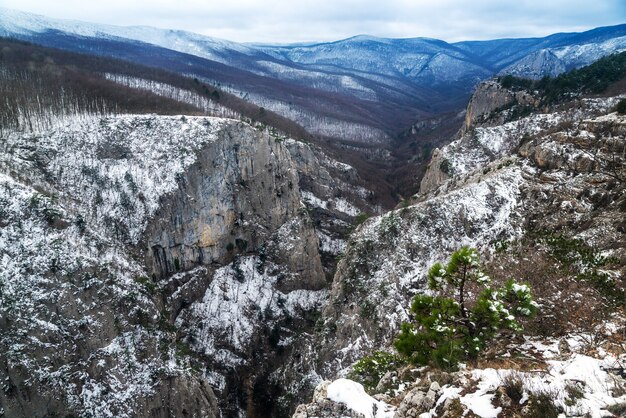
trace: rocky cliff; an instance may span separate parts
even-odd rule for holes
[[[125,116],[64,118],[43,132],[4,131],[0,145],[0,350],[0,411],[7,416],[277,416],[286,416],[320,384],[313,403],[297,408],[298,415],[385,416],[460,416],[477,405],[516,413],[513,398],[498,395],[504,376],[515,370],[532,386],[540,384],[527,369],[546,370],[540,381],[563,392],[580,380],[579,397],[553,396],[568,415],[594,414],[624,400],[619,366],[623,360],[623,303],[626,248],[624,165],[626,117],[612,112],[619,98],[582,98],[513,120],[505,106],[517,97],[499,86],[486,86],[471,103],[471,125],[454,142],[436,152],[427,175],[430,184],[400,208],[366,221],[345,237],[360,212],[374,213],[370,196],[353,167],[333,159],[314,146],[284,138],[237,121],[203,117]],[[348,375],[354,362],[378,349],[390,351],[401,322],[410,320],[409,303],[413,296],[426,291],[426,270],[464,244],[479,248],[490,276],[498,283],[512,276],[533,285],[543,316],[527,323],[527,334],[502,336],[494,345],[491,363],[446,375],[410,365],[387,370],[375,385],[376,398],[351,381],[321,382]],[[595,383],[575,373],[582,368],[598,378]],[[505,104],[491,109],[488,102],[501,96]]]
[[[298,216],[303,209],[298,182],[298,173],[287,149],[268,134],[262,135],[248,125],[240,124],[219,132],[216,140],[197,154],[196,160],[178,179],[178,189],[163,199],[151,222],[144,232],[144,245],[148,248],[147,263],[155,277],[161,278],[202,265],[227,264],[238,255],[263,252],[291,272],[298,272],[297,277],[286,277],[282,284],[284,289],[300,288],[305,282],[307,288],[318,289],[325,284],[318,252],[318,240],[306,216]],[[284,235],[287,229],[297,233],[287,242],[277,239],[281,228]]]
[[[524,90],[514,91],[503,87],[502,84],[495,80],[488,80],[479,84],[476,88],[471,98],[467,107],[464,124],[460,132],[461,135],[471,129],[474,125],[479,124],[483,126],[488,122],[492,125],[501,125],[506,114],[503,110],[510,108],[513,104],[530,105],[534,104],[536,100],[533,96]]]
[[[619,218],[622,212],[618,204],[624,185],[613,178],[612,170],[623,170],[624,118],[611,112],[616,99],[587,99],[580,108],[535,115],[495,127],[478,127],[440,151],[439,158],[446,158],[452,175],[431,192],[418,198],[416,204],[392,212],[368,222],[352,237],[333,284],[330,297],[337,302],[323,309],[329,320],[338,327],[335,335],[340,346],[331,349],[346,354],[367,347],[379,347],[388,344],[396,333],[399,322],[407,318],[406,309],[412,295],[423,290],[426,269],[444,255],[463,245],[485,247],[494,242],[516,240],[533,228],[559,230],[583,223],[586,228],[592,228],[594,220],[602,214],[603,223],[611,216],[611,235],[598,234],[607,249],[612,241],[623,242]],[[605,195],[602,208],[587,199],[596,194]],[[571,208],[571,218],[561,206]],[[344,364],[339,357],[334,359],[341,368]],[[554,182],[559,182],[558,193],[554,190]],[[594,236],[593,231],[586,231],[586,236]],[[613,158],[620,158],[619,162],[611,162]],[[594,154],[591,149],[603,151]]]
[[[320,253],[328,281],[331,281],[335,270],[337,257],[343,253],[346,243],[345,239],[351,231],[357,217],[375,213],[379,210],[373,198],[374,194],[360,177],[354,167],[336,160],[323,152],[319,147],[290,139],[284,142],[295,163],[303,200],[315,225],[315,230],[318,236],[320,244]]]
[[[333,379],[348,374],[354,361],[377,350],[393,351],[392,344],[401,323],[411,319],[408,309],[412,296],[426,291],[426,270],[465,244],[480,249],[491,276],[501,280],[511,277],[531,283],[543,310],[540,321],[528,323],[528,338],[540,344],[559,344],[559,337],[569,341],[562,352],[557,350],[560,369],[582,367],[575,356],[589,355],[600,346],[603,353],[586,362],[595,369],[623,361],[624,352],[613,341],[623,330],[624,317],[623,306],[614,304],[623,292],[626,254],[624,218],[626,118],[613,112],[618,98],[587,98],[509,122],[481,124],[475,114],[496,110],[475,105],[500,88],[487,86],[487,92],[478,92],[469,118],[475,124],[455,141],[435,153],[427,178],[428,185],[406,206],[367,221],[351,236],[332,285],[328,303],[323,307],[317,334],[311,337],[315,372],[319,378]],[[378,385],[376,398],[398,408],[388,413],[372,411],[371,416],[459,416],[470,411],[480,416],[495,416],[511,407],[497,402],[486,410],[476,407],[471,398],[500,399],[495,391],[506,383],[488,377],[490,372],[502,376],[522,366],[510,364],[501,371],[476,370],[443,379],[391,368]],[[585,386],[584,395],[603,400],[593,404],[557,398],[556,405],[569,416],[596,414],[623,399],[624,382],[618,371],[601,372],[604,387]],[[318,399],[297,411],[312,411],[324,417],[338,404],[351,404],[340,396],[328,405]],[[492,349],[501,353],[528,353],[529,346],[522,346],[523,339],[510,344],[503,338]],[[433,393],[432,400],[424,404],[431,382],[443,383],[445,379],[449,391]],[[553,355],[534,347],[536,362],[549,362]],[[578,342],[573,335],[598,335],[593,344]],[[534,416],[531,401],[521,416]],[[548,379],[550,385],[572,384],[566,379],[558,382]],[[478,392],[467,379],[480,382]],[[490,361],[503,361],[495,355]],[[364,402],[375,402],[370,398],[362,398]],[[557,361],[546,368],[557,367]]]
[[[10,416],[42,416],[52,413],[98,416],[177,416],[264,415],[265,379],[282,353],[291,350],[291,335],[309,326],[310,317],[326,296],[326,282],[319,254],[319,238],[302,198],[297,164],[282,140],[237,121],[198,117],[166,117],[152,116],[80,117],[61,120],[53,130],[35,133],[9,132],[3,137],[0,240],[3,251],[1,277],[2,365],[1,411]],[[303,170],[321,165],[300,163]]]
[[[2,346],[0,403],[5,416],[167,416],[173,415],[219,416],[217,400],[207,380],[195,371],[195,366],[177,343],[176,333],[164,318],[159,286],[151,280],[140,257],[132,256],[141,232],[158,206],[160,197],[176,188],[176,175],[194,160],[194,152],[212,140],[215,132],[227,126],[223,120],[191,121],[151,117],[118,117],[114,118],[77,118],[65,121],[52,131],[35,133],[11,132],[2,138],[2,170],[0,239],[2,251],[0,320],[3,330],[0,342]]]
[[[496,128],[502,126],[513,117],[514,108],[533,108],[539,101],[529,93],[523,90],[515,91],[503,87],[501,83],[494,79],[483,82],[478,85],[468,104],[463,125],[456,136],[460,138],[466,136],[473,138],[481,135],[480,131],[476,134],[475,127],[486,128],[492,127]],[[420,184],[420,193],[425,194],[435,189],[446,180],[454,175],[454,167],[447,154],[439,149],[435,149],[430,162]],[[477,147],[481,149],[482,145],[479,139],[478,143],[465,141],[466,148]],[[519,127],[518,132],[526,128]],[[500,134],[495,132],[494,137]]]

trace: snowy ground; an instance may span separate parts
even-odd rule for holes
[[[614,371],[624,367],[626,356],[617,357],[606,353],[602,356],[594,357],[574,352],[568,357],[559,356],[559,359],[546,360],[546,367],[528,371],[489,368],[483,369],[466,370],[459,372],[461,385],[444,385],[434,407],[429,411],[422,413],[418,418],[433,418],[439,416],[446,401],[458,399],[465,409],[482,418],[498,418],[503,412],[503,406],[498,404],[498,389],[504,387],[512,381],[519,381],[523,388],[523,394],[519,402],[520,406],[527,404],[531,396],[547,394],[554,404],[563,411],[559,417],[572,417],[585,416],[593,418],[612,416],[606,409],[613,405],[626,403],[626,380]],[[345,404],[351,409],[372,418],[392,417],[395,406],[374,399],[365,392],[360,384],[346,379],[338,379],[328,386],[328,398],[333,401]],[[548,344],[530,340],[527,346],[546,354],[546,358],[552,358],[558,350],[559,340]],[[400,387],[411,387],[410,383],[405,383]],[[577,338],[572,337],[571,342],[576,344]]]

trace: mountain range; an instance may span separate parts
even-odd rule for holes
[[[143,67],[129,65],[135,76],[105,78],[111,88],[125,96],[79,96],[80,87],[105,86],[77,70],[97,64],[101,72],[124,70],[119,61],[59,51],[2,39],[1,97],[11,105],[13,97],[37,97],[13,107],[25,122],[0,129],[0,416],[14,417],[333,417],[370,418],[461,417],[619,417],[626,411],[624,280],[626,269],[626,147],[626,53],[608,57],[565,77],[563,101],[550,102],[546,86],[518,79],[528,90],[506,78],[480,83],[468,105],[466,122],[454,141],[433,152],[420,191],[394,209],[375,217],[371,190],[353,167],[328,155],[318,144],[291,139],[257,121],[194,114],[205,101],[191,100],[195,81],[161,77],[158,99],[179,101],[159,108],[150,94],[132,95]],[[500,287],[513,277],[541,309],[535,318],[524,318],[522,328],[500,330],[483,350],[463,367],[437,367],[396,355],[393,346],[399,331],[413,322],[417,295],[427,295],[433,265],[463,246],[475,247],[482,280],[497,315],[507,318],[519,310],[496,304]],[[20,52],[30,58],[31,72],[16,58],[13,72],[6,59]],[[129,105],[114,112],[102,105],[133,97]],[[71,76],[88,79],[70,90],[62,81]],[[41,62],[43,74],[60,72],[60,78],[36,78]],[[51,61],[74,63],[73,74]],[[472,290],[466,302],[478,303]],[[603,80],[604,91],[592,90]]]
[[[505,39],[449,43],[441,40],[426,38],[392,39],[362,35],[334,42],[279,46],[236,43],[179,30],[168,30],[142,26],[124,27],[54,19],[0,7],[0,35],[67,50],[114,57],[193,76],[215,84],[256,104],[298,122],[313,134],[360,143],[387,143],[401,131],[417,121],[444,113],[462,111],[476,83],[498,74],[508,73],[534,78],[551,75],[588,64],[605,55],[626,50],[626,25],[599,28],[580,33],[560,33],[541,38]]]
[[[244,417],[457,418],[462,416],[535,418],[622,417],[626,412],[626,57],[624,25],[542,38],[449,43],[431,39],[385,39],[361,36],[330,43],[279,46],[238,44],[184,32],[142,27],[125,28],[58,20],[0,8],[0,417]],[[552,76],[590,61],[596,62],[561,75],[535,80],[499,75]]]

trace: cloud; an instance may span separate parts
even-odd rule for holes
[[[554,32],[587,30],[594,27],[618,24],[626,22],[626,3],[622,0],[517,0],[513,1],[493,0],[477,0],[470,2],[459,0],[322,0],[270,0],[262,2],[251,0],[218,1],[214,0],[110,0],[106,2],[87,2],[83,0],[0,0],[3,6],[59,18],[64,18],[120,25],[145,25],[186,30],[236,41],[273,43],[336,40],[359,34],[367,34],[384,37],[409,37],[426,36],[450,41],[512,37],[543,36]]]

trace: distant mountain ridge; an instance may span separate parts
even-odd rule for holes
[[[409,38],[384,38],[367,35],[358,35],[345,39],[329,42],[281,45],[240,43],[202,35],[182,30],[162,29],[146,26],[122,26],[95,24],[72,20],[53,19],[38,15],[0,7],[0,35],[5,36],[25,37],[55,31],[86,37],[134,40],[228,64],[233,64],[235,54],[243,54],[258,60],[274,58],[304,65],[329,65],[357,70],[360,63],[344,66],[338,64],[355,58],[349,55],[337,56],[340,52],[348,51],[361,52],[368,49],[373,53],[393,53],[392,61],[398,60],[397,56],[405,56],[404,61],[410,61],[412,54],[433,56],[443,54],[492,70],[499,71],[512,66],[525,56],[546,49],[559,52],[565,64],[575,62],[567,54],[569,47],[581,45],[602,44],[610,51],[626,48],[626,24],[598,28],[579,33],[559,33],[539,38],[515,38],[480,41],[464,41],[452,43],[437,39],[421,37]],[[365,70],[377,73],[371,68],[384,63],[373,61]],[[584,52],[577,55],[583,61]]]
[[[124,27],[55,19],[0,7],[0,36],[11,37],[58,48],[120,58],[195,76],[223,86],[248,100],[298,122],[314,134],[367,143],[386,143],[392,135],[416,121],[446,112],[461,110],[478,82],[499,73],[509,73],[536,78],[546,75],[555,75],[566,70],[588,64],[607,54],[626,50],[626,25],[599,28],[580,33],[560,33],[541,38],[505,39],[449,43],[429,38],[389,39],[363,35],[333,42],[273,46],[238,43],[179,30],[168,30],[142,26]],[[352,138],[347,132],[362,132]]]

